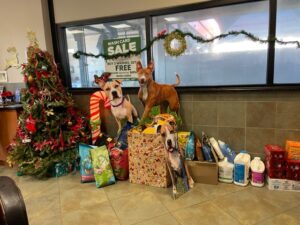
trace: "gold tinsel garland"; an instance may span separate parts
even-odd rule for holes
[[[171,56],[179,56],[186,50],[187,46],[185,38],[182,34],[182,33],[175,31],[174,31],[169,34],[168,34],[164,40],[164,48],[167,53]],[[173,40],[177,40],[179,43],[179,47],[177,48],[173,48],[171,47],[171,43]]]

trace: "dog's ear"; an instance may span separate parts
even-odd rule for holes
[[[99,78],[95,73],[94,77],[94,81],[97,85],[99,81],[100,76]]]
[[[120,86],[122,84],[122,80],[115,80]]]
[[[158,125],[156,130],[158,134],[161,134],[162,128],[161,130],[162,126],[163,125]]]
[[[149,68],[152,72],[154,69],[154,62],[155,61],[151,60],[148,65],[148,70]]]
[[[138,61],[136,64],[136,70],[137,72],[143,68],[141,62],[142,61]]]

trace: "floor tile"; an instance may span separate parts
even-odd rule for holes
[[[187,208],[181,209],[172,213],[177,220],[178,221],[183,225],[236,225],[240,224],[239,222],[218,207],[209,202],[205,202],[200,204],[194,205]]]
[[[78,208],[63,214],[62,217],[63,225],[118,225],[120,224],[118,219],[114,211],[109,202],[107,202],[100,204],[96,205],[92,205],[84,208]]]
[[[116,199],[122,197],[128,196],[128,195],[140,193],[140,192],[145,191],[145,185],[133,184],[132,184],[127,181],[118,181],[116,185],[112,185],[107,187],[106,186],[104,190],[110,200]]]
[[[272,218],[265,220],[258,224],[259,225],[296,225],[300,225],[300,206],[295,208],[294,208],[276,216]]]
[[[140,223],[134,224],[137,225],[179,225],[179,224],[176,220],[172,215],[168,213],[169,214],[167,214],[153,218],[154,219],[147,220]]]
[[[162,215],[168,212],[166,208],[162,204],[156,197],[153,193],[149,191],[145,191],[137,194],[124,197],[111,201],[113,207],[116,213],[122,224],[132,224],[140,222],[157,216]]]
[[[224,183],[218,183],[218,185],[200,184],[200,183],[195,185],[195,188],[201,192],[210,199],[226,195],[226,194],[233,193],[235,192],[244,190],[248,188],[250,186],[246,187],[243,187],[236,185]]]
[[[103,189],[97,189],[96,187],[84,188],[83,189],[81,185],[68,191],[66,190],[60,193],[61,207],[62,213],[65,213],[70,212],[77,209],[88,209],[93,207],[97,207],[100,204],[108,201],[107,197]]]
[[[212,201],[215,205],[219,206],[223,209],[229,214],[238,220],[243,224],[254,224],[259,222],[271,216],[273,216],[287,209],[297,205],[299,200],[299,194],[297,198],[297,193],[292,193],[282,192],[278,191],[274,192],[267,190],[267,188],[260,188],[250,187],[243,191],[235,192],[219,198]]]
[[[203,202],[208,200],[208,197],[203,194],[197,187],[197,183],[194,188],[190,189],[187,193],[185,193],[175,200],[172,197],[172,191],[171,187],[166,189],[161,189],[156,188],[152,189],[151,190],[164,205],[169,211],[173,211],[193,205]]]

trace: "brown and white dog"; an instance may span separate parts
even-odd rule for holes
[[[174,87],[180,84],[180,78],[178,74],[176,76],[176,83],[172,85],[160,84],[157,83],[153,80],[152,75],[154,67],[154,63],[151,61],[146,68],[143,68],[141,63],[139,60],[136,65],[137,75],[138,73],[138,79],[140,87],[138,94],[139,99],[141,100],[145,107],[144,114],[143,112],[142,120],[149,116],[150,111],[153,106],[160,105],[160,113],[166,113],[167,107],[169,105],[170,110],[178,113],[179,109],[179,100],[178,95]]]
[[[194,182],[191,176],[190,175],[189,171],[184,159],[184,155],[183,151],[179,148],[178,141],[176,133],[176,129],[175,131],[173,126],[167,123],[160,127],[159,131],[162,137],[166,152],[166,159],[167,165],[170,175],[172,181],[173,189],[173,196],[176,196],[178,194],[176,186],[178,177],[181,177],[183,181],[186,180],[186,182],[185,186],[186,186],[188,185],[189,186],[184,188],[188,191],[188,188],[193,188],[194,184]]]
[[[124,119],[128,119],[126,120],[133,124],[133,116],[138,118],[138,114],[137,111],[130,101],[127,100],[123,95],[121,86],[122,82],[119,80],[112,80],[114,81],[98,82],[98,83],[100,87],[105,93],[109,100],[111,105],[111,109],[112,113],[114,116],[118,125],[118,134],[121,130],[121,121]]]

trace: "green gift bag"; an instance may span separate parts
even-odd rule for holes
[[[107,150],[106,146],[101,146],[90,150],[90,152],[92,160],[92,164],[94,171],[94,175],[96,183],[96,187],[100,188],[101,187],[107,186],[115,183],[116,182],[110,162],[108,150]]]

